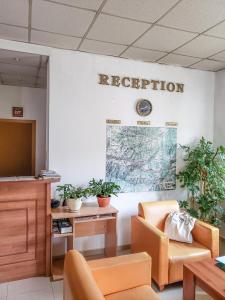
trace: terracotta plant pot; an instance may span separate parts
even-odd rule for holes
[[[99,207],[107,207],[110,203],[110,199],[111,197],[110,196],[106,197],[97,196],[98,203]]]

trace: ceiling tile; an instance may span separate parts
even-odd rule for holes
[[[19,74],[17,76],[12,74],[8,75],[10,74],[4,75],[3,73],[3,80],[10,82],[9,81],[17,82],[15,81],[21,82],[21,81],[25,82],[34,83],[36,78],[35,76],[30,76]]]
[[[5,24],[0,24],[0,38],[3,39],[7,39],[11,40],[22,41],[27,42],[28,40],[28,29],[13,26],[3,25]]]
[[[42,78],[46,78],[47,76],[47,68],[42,67],[39,71],[38,75]]]
[[[92,40],[85,39],[81,46],[79,50],[89,52],[101,54],[117,56],[124,50],[125,50],[126,46],[109,43]]]
[[[36,86],[40,88],[46,88],[47,83],[46,79],[42,78],[38,78],[36,82]]]
[[[72,0],[52,0],[56,2],[65,4],[73,6],[78,7],[89,9],[92,9],[96,11],[100,6],[103,0]]]
[[[48,62],[49,58],[48,56],[43,56],[42,54],[42,66],[46,66]]]
[[[197,58],[191,57],[175,54],[169,54],[157,62],[170,65],[174,65],[186,67],[191,65],[199,61],[201,59]]]
[[[225,38],[225,22],[223,22],[218,25],[209,30],[204,34],[214,36],[218,37]]]
[[[190,0],[183,0],[172,10],[163,18],[158,22],[161,24],[181,29],[196,32],[201,32],[207,30],[207,29],[225,19],[225,0]]]
[[[79,44],[81,40],[81,38],[66,36],[59,34],[50,33],[41,31],[33,30],[31,32],[31,42],[34,43],[43,45],[48,46],[60,48],[69,49],[76,49],[76,48]]]
[[[225,50],[225,40],[218,38],[211,37],[202,35],[185,45],[175,51],[175,53],[182,54],[195,57],[206,58],[220,51]]]
[[[12,64],[24,65],[35,66],[37,67],[39,64],[40,60],[40,56],[27,53],[6,50],[0,49],[0,62],[2,62]]]
[[[144,61],[153,62],[159,59],[165,55],[167,54],[164,52],[160,52],[152,50],[142,49],[140,48],[130,47],[123,53],[121,57]]]
[[[210,59],[214,59],[220,61],[225,62],[225,51],[223,51],[219,53],[210,57]]]
[[[142,48],[146,48],[156,50],[167,51],[171,51],[175,49],[186,42],[192,39],[196,36],[196,34],[177,30],[163,27],[155,26],[154,25],[152,29],[151,29],[140,38],[134,45]]]
[[[28,13],[29,9],[28,4],[29,2],[26,0],[21,0],[17,1],[13,0],[0,0],[0,23],[4,23],[21,26],[28,26]]]
[[[19,81],[21,77],[19,74],[13,74],[1,73],[1,78],[2,78],[4,82],[11,80],[17,81],[15,80],[18,80]]]
[[[221,69],[225,68],[225,63],[221,62],[219,62],[211,60],[201,60],[203,61],[199,62],[192,66],[190,67],[192,68],[204,70],[211,71],[217,71]]]
[[[35,85],[36,77],[34,76],[28,76],[20,74],[14,75],[16,74],[2,74],[3,83],[9,85],[23,86],[27,86],[30,87]]]
[[[0,63],[0,67],[1,73],[6,73],[10,75],[10,74],[15,75],[21,74],[35,76],[37,72],[37,68],[32,67],[28,66],[22,66],[10,64],[2,63]]]
[[[162,0],[122,0],[124,1],[118,0],[108,0],[105,5],[103,9],[103,12],[123,17],[149,22],[154,22],[158,19],[169,9],[178,1],[176,0],[166,0],[168,1]]]
[[[74,8],[58,4],[41,0],[33,0],[32,11],[32,28],[47,31],[80,37],[83,36],[86,31],[91,23],[95,14],[94,12],[81,9]]]
[[[92,39],[111,42],[114,43],[124,44],[127,45],[131,43],[146,30],[148,29],[150,25],[145,23],[142,23],[121,18],[112,16],[104,15],[100,15],[97,19],[89,32],[87,37]]]

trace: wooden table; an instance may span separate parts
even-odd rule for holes
[[[65,237],[67,240],[67,250],[75,249],[75,238],[80,237],[91,236],[101,234],[105,234],[105,256],[116,256],[117,244],[117,232],[116,228],[117,220],[117,216],[118,210],[111,206],[105,207],[103,208],[98,206],[97,203],[83,203],[83,204],[79,212],[69,212],[68,207],[63,207],[52,209],[51,218],[52,216],[52,221],[58,219],[69,218],[73,228],[73,232],[65,234],[55,233],[52,232],[52,238],[56,238]],[[52,266],[51,271],[53,280],[58,280],[63,278],[63,264],[64,258],[60,260],[52,258]]]
[[[212,259],[206,259],[201,261],[196,262],[188,263],[184,265],[183,286],[183,300],[195,300],[195,289],[196,285],[198,286],[210,295],[213,299],[218,300],[225,300],[225,272],[220,269],[215,265],[215,261]]]

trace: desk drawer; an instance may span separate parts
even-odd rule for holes
[[[107,229],[107,220],[99,220],[97,221],[92,221],[77,223],[75,223],[75,236],[77,237],[90,236],[100,234],[105,234]]]

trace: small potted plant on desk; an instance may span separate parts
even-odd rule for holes
[[[117,196],[117,195],[120,190],[120,186],[113,182],[104,182],[102,179],[97,181],[94,179],[92,179],[89,183],[89,191],[92,196],[97,196],[98,203],[99,207],[105,207],[109,205],[111,197],[111,195]]]
[[[71,212],[75,212],[80,210],[82,203],[82,199],[87,197],[89,193],[89,189],[80,187],[72,187],[69,194],[69,198],[67,200],[68,207]]]
[[[67,199],[70,197],[70,193],[73,188],[72,184],[66,184],[62,185],[58,185],[56,189],[57,192],[59,192],[59,196],[62,202],[62,206],[67,206]]]

